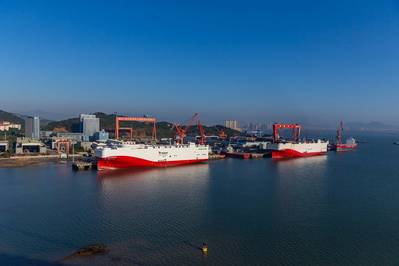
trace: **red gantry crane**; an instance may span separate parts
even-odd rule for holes
[[[147,117],[132,117],[116,116],[115,119],[115,139],[119,139],[119,131],[122,130],[126,130],[130,131],[130,135],[132,139],[132,128],[124,128],[119,126],[119,122],[122,121],[131,121],[142,122],[153,123],[152,136],[153,140],[157,139],[156,138],[156,120],[155,118]]]
[[[203,127],[199,119],[198,120],[197,125],[200,136],[198,144],[199,143],[200,145],[204,145],[205,143],[205,132]]]
[[[298,142],[300,134],[301,126],[297,124],[282,124],[276,123],[274,124],[273,125],[273,141],[276,142],[278,141],[280,137],[279,138],[278,130],[281,129],[292,129],[292,137],[294,141]]]
[[[341,121],[338,129],[336,135],[336,144],[342,144],[342,140],[343,128],[343,122]]]

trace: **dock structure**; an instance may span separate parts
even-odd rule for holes
[[[223,154],[209,154],[209,160],[216,160],[225,159],[226,156]]]
[[[250,153],[250,158],[253,159],[257,159],[262,158],[265,156],[263,154],[257,153]]]
[[[96,168],[96,164],[94,162],[80,161],[74,161],[72,165],[72,169],[76,171],[81,170],[95,170]]]

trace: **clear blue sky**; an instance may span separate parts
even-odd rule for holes
[[[318,123],[343,119],[347,121],[367,121],[374,120],[399,124],[399,1],[370,0],[354,1],[94,1],[0,1],[0,109],[24,112],[51,112],[61,116],[85,112],[103,111],[136,114],[152,114],[163,119],[177,120],[190,117],[193,112],[199,112],[205,121],[214,122],[235,118],[250,121],[300,121]]]

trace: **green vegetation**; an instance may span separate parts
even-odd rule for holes
[[[56,128],[65,128],[67,131],[72,132],[78,132],[79,130],[79,118],[71,118],[65,120],[49,122],[46,126],[43,127],[43,130],[53,130]]]

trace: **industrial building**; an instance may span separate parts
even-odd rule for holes
[[[17,138],[17,140],[14,145],[15,145],[15,154],[19,155],[26,154],[46,154],[47,152],[46,146],[38,140],[30,138]]]
[[[40,137],[40,121],[39,117],[27,117],[25,120],[25,137],[27,138],[34,139],[38,140]]]
[[[83,133],[64,132],[58,132],[51,137],[51,141],[49,145],[52,149],[56,149],[58,141],[67,141],[70,143],[79,143],[83,140],[84,136]]]
[[[40,139],[48,139],[53,135],[53,131],[40,131]]]
[[[100,119],[95,116],[96,115],[84,114],[80,114],[81,132],[82,132],[84,136],[92,137],[95,133],[100,131]]]
[[[72,141],[78,142],[82,141],[84,134],[82,133],[64,132],[59,132],[55,134],[55,138],[60,139],[66,139]]]
[[[0,141],[0,154],[7,151],[8,149],[8,141]]]
[[[93,136],[93,140],[96,141],[104,142],[108,140],[109,138],[109,133],[104,131],[103,129],[102,131],[96,132]]]

